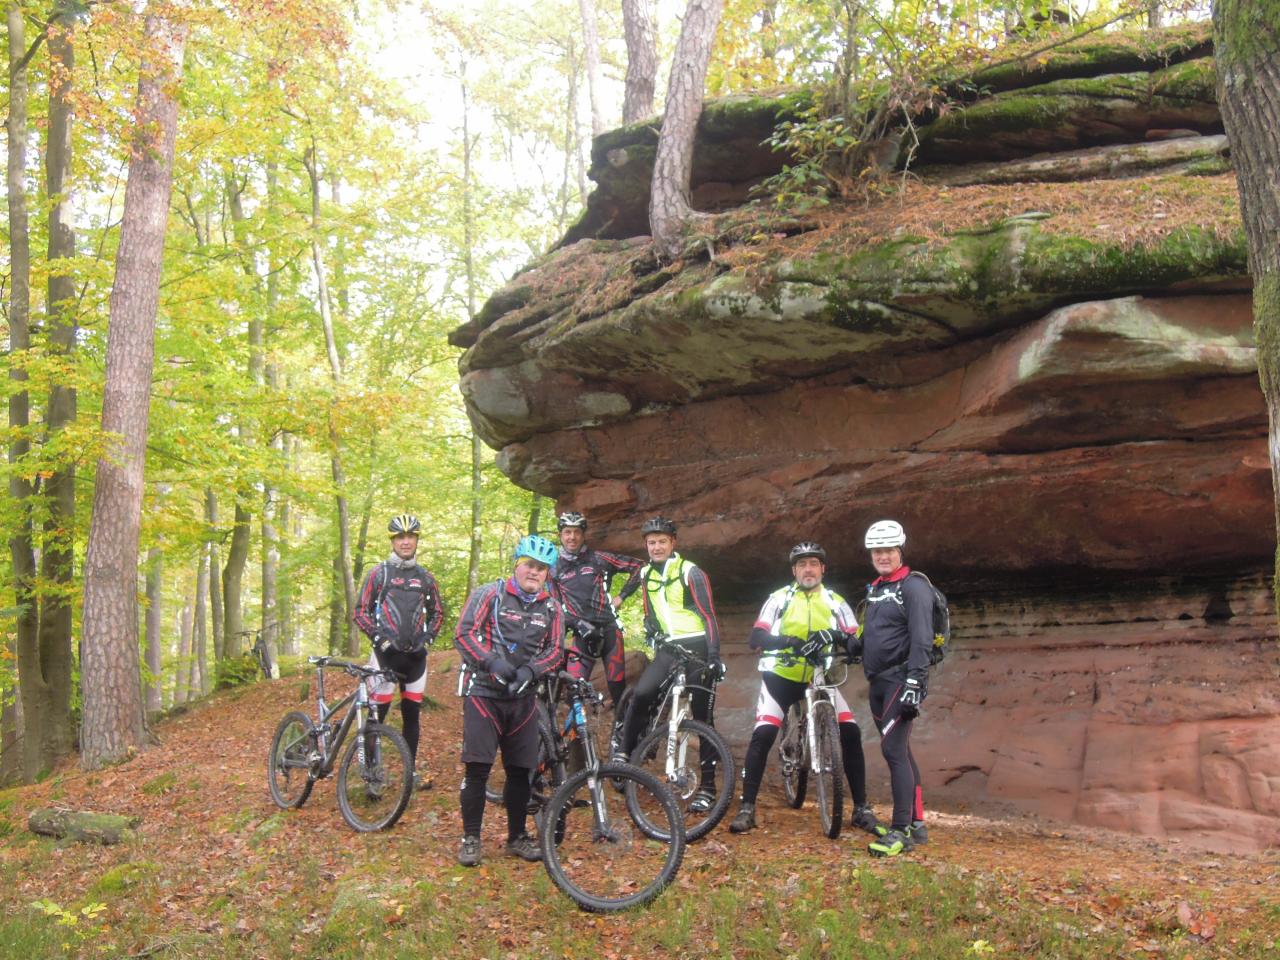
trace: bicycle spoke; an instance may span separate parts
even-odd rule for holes
[[[395,823],[407,805],[412,792],[412,758],[400,733],[379,724],[368,724],[363,733],[356,732],[342,762],[337,783],[339,805],[344,817],[354,830],[367,831],[383,829]]]
[[[272,741],[268,768],[268,785],[273,801],[282,808],[296,808],[304,803],[312,789],[312,756],[315,746],[311,733],[311,721],[305,714],[295,711],[289,713],[280,721]]]

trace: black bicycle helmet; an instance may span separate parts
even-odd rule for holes
[[[790,550],[789,561],[793,566],[798,560],[807,557],[816,557],[825,564],[827,559],[825,550],[820,545],[815,542],[809,541],[801,541]]]
[[[402,514],[392,518],[388,525],[388,530],[391,537],[395,537],[404,534],[420,534],[420,522],[415,516],[408,514]]]
[[[585,517],[581,513],[570,511],[559,514],[558,521],[558,529],[562,530],[568,527],[576,527],[581,529],[585,532],[587,528],[587,522]]]
[[[676,526],[674,522],[666,518],[659,515],[647,519],[643,524],[640,531],[642,535],[655,534],[665,534],[674,537],[676,536]]]

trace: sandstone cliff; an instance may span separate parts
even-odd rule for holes
[[[796,211],[748,200],[751,188],[784,162],[758,145],[776,121],[794,113],[804,94],[711,103],[700,131],[694,202],[714,211],[675,264],[656,263],[642,232],[654,125],[624,128],[596,140],[592,204],[561,247],[520,274],[452,339],[465,348],[461,384],[473,422],[512,479],[591,516],[593,543],[635,552],[638,517],[661,512],[681,521],[681,549],[710,572],[734,656],[718,722],[742,742],[749,731],[757,679],[741,641],[763,595],[787,575],[783,558],[792,541],[815,537],[831,551],[830,581],[855,599],[868,575],[860,535],[871,520],[893,515],[908,528],[907,562],[927,571],[953,598],[957,651],[935,674],[916,745],[930,787],[1018,801],[1062,817],[1230,848],[1262,847],[1280,840],[1280,724],[1268,568],[1275,550],[1265,413],[1256,377],[1244,243],[1203,30],[1096,44],[1031,65],[1011,64],[980,79],[983,96],[922,126],[909,177],[878,201]],[[846,691],[864,705],[856,678]]]

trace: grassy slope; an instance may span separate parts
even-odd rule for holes
[[[932,844],[902,862],[871,861],[865,835],[847,832],[836,842],[821,838],[812,806],[791,812],[771,778],[761,796],[762,830],[737,838],[722,827],[688,852],[678,883],[648,910],[605,919],[581,914],[552,885],[540,866],[497,857],[505,817],[491,810],[486,821],[487,862],[476,871],[456,867],[459,710],[451,691],[451,654],[433,655],[431,691],[443,708],[424,716],[427,758],[438,788],[417,797],[400,824],[386,835],[356,836],[340,820],[331,784],[321,783],[303,811],[282,813],[271,804],[264,783],[265,753],[277,718],[298,700],[303,682],[297,677],[223,694],[158,727],[161,746],[123,765],[91,775],[69,768],[39,785],[0,795],[0,956],[31,958],[64,955],[178,957],[663,957],[1272,956],[1280,928],[1277,855],[1245,859],[1176,852],[1155,843],[979,811],[940,811],[931,820]],[[102,849],[35,838],[23,828],[28,810],[49,803],[143,815],[138,841]],[[873,747],[868,758],[874,772],[882,763]]]

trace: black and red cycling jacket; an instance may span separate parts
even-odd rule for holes
[[[390,585],[402,589],[422,590],[424,603],[419,630],[424,636],[424,644],[430,644],[439,633],[445,616],[445,609],[436,580],[431,573],[419,564],[404,568],[396,567],[384,560],[368,573],[358,597],[352,619],[358,629],[371,639],[376,639],[378,628],[378,604]]]
[[[516,667],[528,665],[536,678],[557,668],[565,657],[561,641],[565,632],[563,611],[560,602],[545,590],[528,602],[521,597],[512,580],[508,578],[479,586],[468,599],[458,621],[454,644],[471,676],[464,693],[510,700],[513,696],[505,683],[491,675],[490,670],[494,661],[500,657]]]
[[[621,593],[625,598],[639,586],[639,571],[643,564],[642,560],[629,556],[585,548],[575,556],[561,550],[552,577],[560,597],[570,618],[586,620],[598,626],[613,620],[609,591],[613,577],[619,574],[628,574],[628,580]]]

